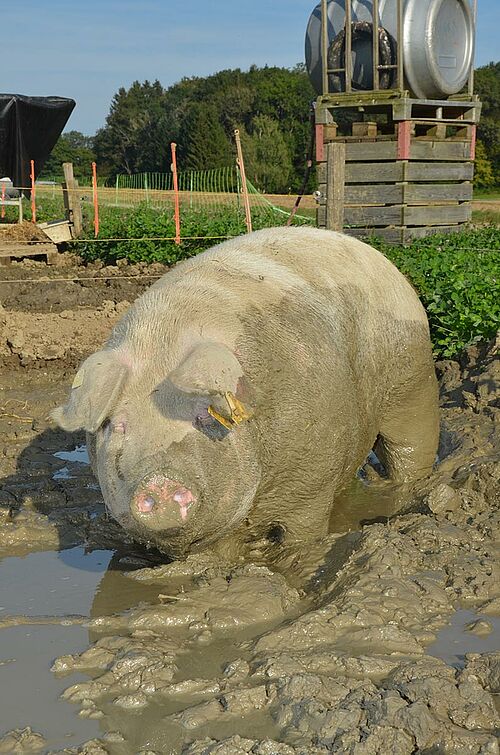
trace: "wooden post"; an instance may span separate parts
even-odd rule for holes
[[[246,176],[243,156],[239,134],[239,130],[235,129],[234,133],[237,150],[237,163],[241,176],[242,189],[245,211],[245,215],[247,230],[250,234],[252,231],[252,220],[250,206]]]
[[[326,208],[326,228],[330,230],[342,231],[344,223],[344,205],[345,183],[345,158],[346,150],[344,142],[332,142],[327,144],[327,185]]]
[[[404,88],[404,69],[403,71],[404,63],[403,53],[404,35],[404,29],[403,0],[397,0],[397,87],[400,92],[402,92]]]
[[[31,211],[32,217],[31,219],[34,224],[36,224],[36,196],[35,173],[35,167],[34,160],[31,160],[30,163],[31,170],[30,174],[31,182]]]
[[[407,160],[410,158],[411,144],[411,132],[412,122],[407,120],[398,122],[397,160]]]
[[[329,87],[328,68],[328,49],[329,45],[328,34],[328,23],[327,0],[322,0],[321,5],[321,39],[322,61],[322,91],[323,95],[328,94]]]
[[[373,0],[372,36],[372,52],[373,74],[373,90],[379,90],[379,13],[379,0]]]
[[[171,153],[172,161],[171,168],[173,176],[174,198],[174,209],[175,231],[176,233],[175,238],[175,242],[178,246],[181,242],[180,235],[180,210],[179,197],[178,180],[176,156],[176,143],[172,142],[171,145]]]
[[[63,163],[63,170],[65,180],[63,184],[63,192],[65,207],[68,219],[73,226],[73,236],[76,238],[81,235],[83,225],[81,203],[78,193],[78,183],[74,178],[72,163]]]
[[[349,94],[352,90],[352,11],[351,0],[346,0],[345,5],[345,48],[344,57],[345,79],[345,91]]]
[[[99,210],[98,201],[97,180],[96,163],[92,161],[92,183],[93,195],[94,217],[94,229],[95,237],[97,237],[99,233]]]
[[[469,72],[468,87],[468,91],[469,97],[473,98],[474,90],[474,54],[471,60],[471,64]],[[477,0],[473,0],[473,27],[476,34],[477,26]]]

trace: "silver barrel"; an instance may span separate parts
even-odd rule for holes
[[[467,82],[473,58],[475,29],[470,0],[403,0],[403,53],[405,85],[415,97],[426,99],[446,97],[459,92]],[[322,93],[321,56],[321,3],[312,12],[307,27],[305,48],[307,69],[313,85],[318,93]],[[355,89],[368,90],[373,89],[372,72],[372,44],[361,34],[358,39],[353,39],[352,52],[352,81]],[[344,28],[345,0],[328,0],[328,39],[331,46]],[[385,28],[393,40],[397,43],[397,0],[379,0],[379,25]],[[373,23],[371,0],[352,0],[352,23],[363,22]],[[335,77],[334,89],[340,92],[339,77]]]

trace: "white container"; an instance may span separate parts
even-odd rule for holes
[[[423,99],[438,99],[458,93],[467,82],[473,58],[475,29],[470,0],[403,0],[403,53],[405,85],[416,98]],[[321,53],[321,3],[311,13],[306,34],[306,64],[312,83],[318,94],[322,94]],[[365,40],[353,41],[352,57],[353,83],[355,89],[368,90],[372,89],[372,48]],[[330,0],[327,5],[329,46],[344,28],[345,0]],[[380,25],[397,41],[397,9],[396,0],[379,0]],[[361,21],[372,22],[372,3],[368,0],[352,0],[352,22]]]

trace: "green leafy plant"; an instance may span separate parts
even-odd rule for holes
[[[500,327],[500,231],[498,227],[492,226],[450,235],[435,235],[417,241],[406,247],[394,247],[374,239],[369,240],[378,248],[405,274],[417,291],[428,315],[434,352],[437,357],[448,358],[455,356],[465,347],[482,338],[491,338]]]

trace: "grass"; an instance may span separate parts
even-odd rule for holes
[[[493,224],[500,225],[500,210],[489,209],[487,210],[473,210],[472,215],[472,220],[473,224],[480,225]]]
[[[482,200],[480,199],[488,200],[500,200],[500,186],[496,186],[491,188],[485,189],[474,189],[473,196],[473,200]]]

